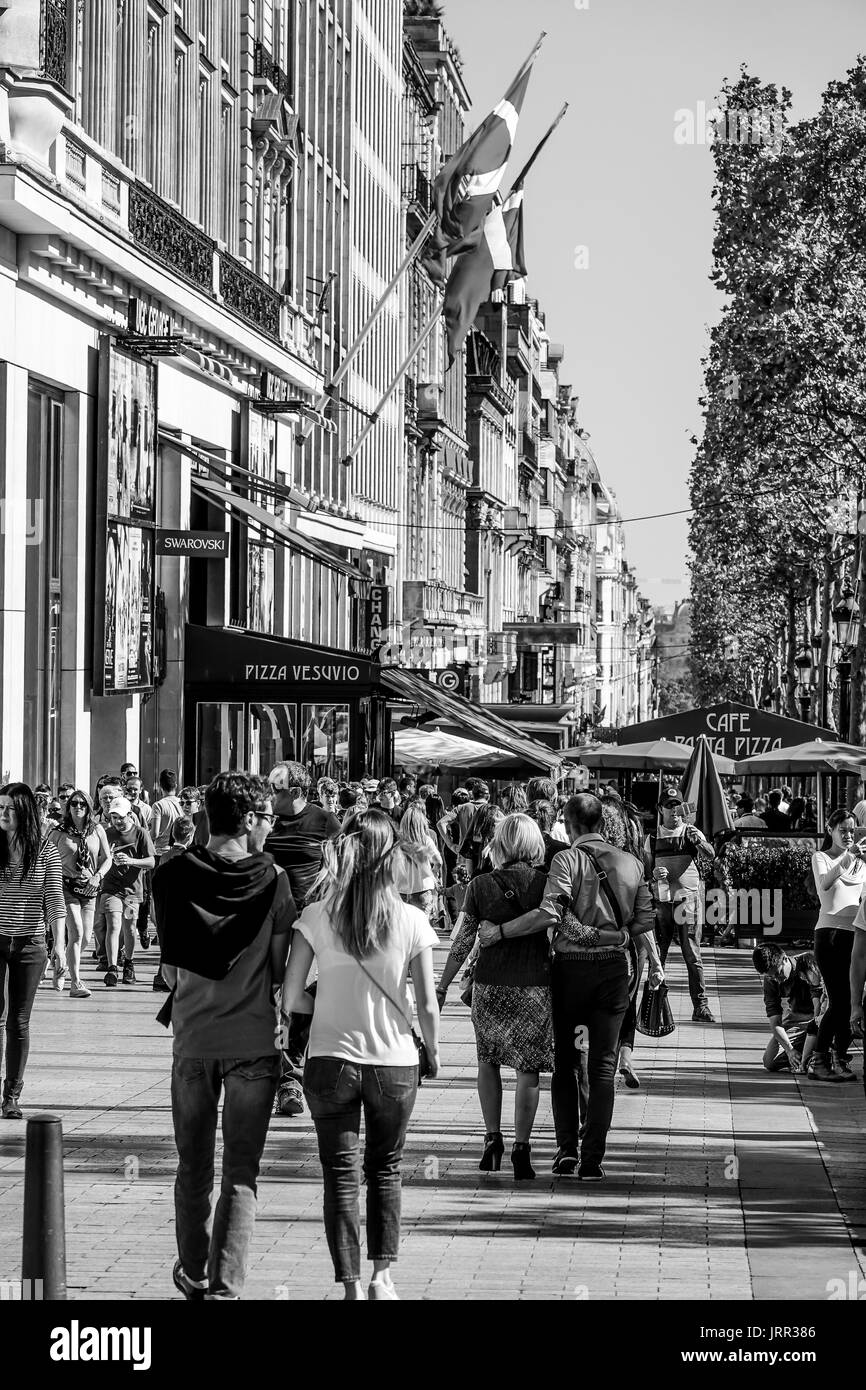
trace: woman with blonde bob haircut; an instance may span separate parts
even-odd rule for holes
[[[303,1087],[316,1128],[324,1179],[324,1222],[337,1282],[344,1283],[346,1300],[363,1299],[360,1263],[360,1127],[362,1110],[366,1127],[363,1169],[367,1185],[366,1214],[368,1258],[375,1264],[368,1297],[380,1301],[397,1299],[389,1269],[399,1250],[402,1151],[418,1088],[418,1056],[412,1034],[412,998],[408,988],[409,976],[414,985],[419,1027],[428,1052],[431,1077],[439,1072],[439,1017],[434,988],[432,949],[439,940],[420,910],[403,902],[396,888],[403,858],[390,817],[376,808],[347,816],[341,835],[324,846],[323,869],[297,922],[283,988],[282,1014],[313,1014]],[[318,973],[315,1004],[305,987],[314,963]]]
[[[539,1100],[539,1072],[553,1070],[553,1052],[547,934],[543,933],[502,940],[480,952],[475,972],[472,997],[472,1021],[476,1036],[479,1096],[486,1132],[479,1169],[498,1172],[505,1146],[501,1131],[502,1093],[501,1066],[513,1067],[517,1073],[514,1109],[514,1144],[511,1155],[515,1180],[535,1178],[529,1145]],[[501,925],[541,905],[546,879],[543,867],[546,846],[537,824],[525,813],[512,813],[499,822],[489,848],[494,871],[481,874],[471,881],[450,952],[436,992],[441,1008],[449,986],[473,949],[481,921],[488,920]]]

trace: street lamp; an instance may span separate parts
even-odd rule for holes
[[[793,660],[798,672],[797,696],[800,707],[802,722],[809,722],[809,714],[811,702],[811,689],[815,676],[811,654],[804,645]]]

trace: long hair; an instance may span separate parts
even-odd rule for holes
[[[32,790],[24,783],[16,782],[0,786],[0,794],[11,799],[17,819],[15,842],[22,854],[21,869],[21,880],[32,877],[39,859],[42,837],[38,807]],[[6,834],[0,834],[0,874],[7,878],[10,872],[9,843]]]
[[[606,796],[601,799],[603,820],[601,832],[605,840],[612,845],[633,855],[639,862],[643,864],[643,834],[635,808],[618,797]]]
[[[94,817],[94,807],[92,799],[86,791],[79,789],[75,789],[70,793],[64,815],[60,824],[60,830],[72,834],[81,833],[85,838],[94,832],[97,824]],[[69,805],[69,801],[79,798],[83,799],[87,807],[87,815],[80,832],[74,821]]]
[[[426,813],[424,808],[421,804],[413,802],[409,805],[400,822],[400,834],[403,840],[409,844],[423,848],[427,848],[429,843],[429,827]]]
[[[336,839],[326,842],[323,849],[323,868],[309,896],[328,899],[331,924],[345,951],[359,961],[387,945],[402,905],[394,880],[400,867],[401,857],[390,818],[379,809],[372,808],[366,811],[350,813],[344,822],[341,834]]]
[[[855,820],[853,813],[842,807],[837,807],[828,818],[826,824],[824,837],[821,848],[823,852],[827,850],[833,845],[832,836],[832,831],[839,825],[843,823],[847,820]]]

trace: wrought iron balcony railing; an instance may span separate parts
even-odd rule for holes
[[[41,76],[54,82],[63,88],[67,87],[68,29],[68,0],[41,0],[40,11],[40,72]]]
[[[209,293],[213,293],[215,243],[166,202],[151,191],[138,184],[131,183],[129,187],[129,232],[136,243],[186,279]]]
[[[219,258],[219,291],[226,305],[274,338],[280,338],[282,296],[276,290],[251,271],[242,263],[226,253],[222,253]]]
[[[254,78],[269,82],[280,95],[290,100],[292,95],[292,85],[291,74],[284,71],[274,59],[271,53],[262,42],[257,41],[254,46]]]

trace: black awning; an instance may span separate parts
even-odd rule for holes
[[[380,672],[381,686],[391,695],[438,715],[451,726],[482,742],[511,752],[520,763],[545,772],[558,772],[562,759],[558,754],[541,742],[515,731],[514,727],[491,712],[491,707],[477,705],[459,695],[448,693],[416,672],[398,668],[382,668]]]
[[[324,543],[315,541],[291,528],[285,521],[240,495],[213,481],[194,475],[191,480],[191,487],[209,502],[227,506],[245,521],[272,536],[276,542],[304,554],[339,573],[352,579],[367,582],[369,577],[356,566],[331,552]]]

